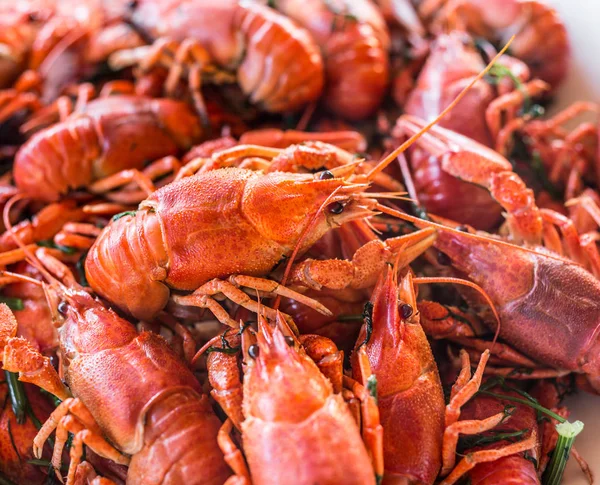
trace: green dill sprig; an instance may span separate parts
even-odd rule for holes
[[[22,299],[21,298],[4,296],[0,296],[0,303],[5,303],[11,310],[15,311],[19,311],[24,309],[24,303]]]
[[[504,79],[507,78],[511,80],[514,85],[516,90],[520,91],[523,95],[523,105],[519,114],[522,116],[528,116],[532,118],[536,118],[542,116],[545,111],[543,107],[533,102],[531,98],[525,89],[523,82],[506,66],[496,63],[492,67],[486,75],[486,79],[490,84],[497,85]]]
[[[16,417],[17,424],[24,424],[26,414],[29,404],[24,388],[23,383],[18,380],[18,373],[9,372],[5,370],[6,381],[8,388],[12,409]]]
[[[79,283],[81,286],[88,287],[90,286],[87,280],[85,273],[85,261],[88,253],[86,250],[82,255],[77,262],[75,266],[76,271],[78,276]]]
[[[584,424],[580,421],[570,422],[565,418],[548,409],[543,406],[534,398],[524,391],[508,386],[502,378],[497,379],[491,379],[477,394],[485,395],[507,401],[526,405],[534,409],[538,412],[538,417],[541,414],[556,420],[559,423],[555,427],[559,435],[558,440],[551,459],[542,481],[543,485],[558,485],[561,483],[564,471],[575,439],[584,428]],[[486,390],[498,385],[504,389],[518,393],[523,397],[519,397],[502,394]]]
[[[112,217],[111,222],[114,222],[120,219],[121,218],[129,215],[134,216],[136,212],[135,210],[133,211],[125,211],[117,214]]]
[[[373,329],[372,315],[373,311],[373,304],[369,301],[365,303],[362,316],[365,325],[366,335],[364,341],[359,344],[358,348],[362,347],[368,343],[371,337]]]
[[[373,398],[376,404],[378,402],[377,383],[377,379],[375,375],[376,374],[371,374],[368,378],[366,384],[366,388],[372,398]]]
[[[47,240],[42,240],[37,242],[37,245],[43,247],[60,250],[62,252],[67,255],[71,255],[77,252],[77,249],[68,246],[64,246],[56,244],[53,240],[49,239]]]
[[[561,483],[565,468],[570,455],[573,444],[576,438],[584,428],[584,424],[580,421],[576,421],[572,423],[567,420],[556,425],[556,429],[558,433],[558,439],[550,461],[542,480],[543,485],[558,485]]]

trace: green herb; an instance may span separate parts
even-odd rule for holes
[[[561,192],[549,179],[544,166],[540,155],[538,151],[535,151],[532,153],[530,165],[532,170],[537,178],[541,182],[542,188],[550,194],[552,198],[556,199],[560,199],[562,196]]]
[[[366,335],[364,341],[360,343],[359,347],[366,345],[369,341],[371,337],[373,329],[372,317],[373,309],[373,303],[369,302],[365,303],[363,312],[362,317],[363,318],[366,331]]]
[[[128,216],[134,216],[136,212],[137,211],[127,211],[116,214],[112,217],[111,221],[114,222],[118,220],[123,217]]]
[[[27,461],[27,463],[34,465],[34,466],[47,467],[53,468],[52,464],[49,460],[41,459],[32,459]],[[62,472],[63,471],[68,471],[68,466],[64,463],[61,467]]]
[[[53,249],[57,249],[64,253],[65,254],[69,255],[73,254],[77,252],[77,249],[72,247],[64,246],[56,244],[53,240],[43,240],[37,242],[37,245],[40,246]]]
[[[51,461],[40,459],[32,459],[26,462],[35,466],[52,466],[50,462]]]
[[[576,438],[584,428],[584,424],[580,421],[576,421],[573,423],[566,421],[555,426],[559,436],[549,464],[543,477],[542,481],[543,485],[558,485],[561,483],[566,464],[570,455],[571,449]]]
[[[422,206],[413,202],[411,202],[412,210],[415,216],[421,219],[426,221],[430,221],[431,220],[428,215],[426,209]]]
[[[24,304],[22,299],[14,297],[2,296],[0,296],[0,303],[4,303],[12,310],[16,311],[23,310],[24,308]]]
[[[523,90],[523,84],[519,78],[515,76],[509,68],[504,65],[496,63],[491,67],[486,76],[487,81],[494,85],[499,84],[503,79],[508,78],[513,82],[517,90]]]
[[[489,435],[483,436],[469,436],[461,438],[459,447],[458,448],[464,451],[478,446],[482,446],[496,443],[504,440],[513,442],[515,438],[519,438],[529,431],[529,429],[524,429],[513,432],[503,432],[499,430],[494,430],[488,431]]]
[[[500,394],[493,392],[483,390],[479,390],[477,394],[493,397],[504,400],[518,403],[523,404],[529,406],[539,412],[545,414],[550,417],[560,422],[566,422],[566,419],[557,414],[550,410],[542,406],[535,400],[526,399],[507,395]]]
[[[561,483],[565,467],[576,436],[581,432],[584,426],[582,422],[578,421],[571,423],[561,416],[546,408],[539,404],[537,400],[525,392],[509,386],[505,384],[504,379],[490,379],[495,382],[488,382],[486,387],[490,388],[495,385],[499,385],[506,389],[516,392],[524,397],[518,397],[496,393],[486,390],[480,390],[477,394],[485,395],[508,401],[526,405],[536,410],[538,414],[543,414],[558,421],[556,427],[559,437],[549,465],[545,473],[542,481],[543,485],[557,485]]]
[[[73,434],[69,432],[68,437],[65,443],[65,449],[69,450],[71,449],[74,437],[74,435]],[[82,461],[84,461],[83,457],[82,456]],[[85,447],[84,448],[85,450]]]
[[[90,286],[87,280],[85,273],[85,262],[87,255],[87,251],[82,254],[82,255],[77,262],[75,267],[76,269],[80,285],[87,287],[89,287]]]
[[[368,378],[366,384],[366,388],[369,393],[373,398],[377,404],[378,397],[377,392],[377,379],[375,375],[371,374]]]
[[[344,29],[349,22],[357,22],[358,18],[354,15],[348,12],[348,8],[346,4],[340,6],[338,2],[330,0],[325,0],[325,6],[328,10],[334,14],[331,25],[331,31],[333,32]]]
[[[28,416],[29,416],[32,421],[34,425],[38,430],[41,429],[42,425],[41,421],[36,417],[33,411],[30,406],[28,406],[26,411]]]
[[[52,466],[48,466],[48,473],[43,485],[63,485],[63,480],[58,478],[57,474]]]
[[[28,405],[28,400],[24,390],[23,383],[18,380],[18,374],[12,372],[4,371],[5,373],[12,409],[15,415],[18,424],[23,424],[25,420],[25,416]]]
[[[539,468],[538,467],[538,461],[535,457],[530,454],[529,450],[523,452],[523,458],[529,461],[534,465],[535,469]]]
[[[498,85],[503,79],[508,78],[512,81],[516,89],[520,91],[523,95],[523,105],[519,113],[521,116],[540,117],[544,112],[543,107],[532,102],[531,98],[527,93],[521,80],[513,74],[509,68],[501,64],[494,64],[486,76],[486,78],[490,84]]]
[[[40,388],[40,392],[44,395],[53,403],[54,407],[58,407],[62,402],[63,401],[53,394]]]
[[[267,2],[267,6],[271,8],[275,9],[277,8],[276,1],[277,0],[268,0]]]
[[[501,376],[497,376],[497,377],[490,379],[482,386],[478,392],[485,395],[490,395],[504,400],[521,403],[529,406],[537,411],[538,422],[541,420],[541,416],[545,415],[558,420],[560,423],[566,420],[555,413],[540,405],[538,401],[533,396],[522,390],[507,384],[505,378]],[[513,392],[519,394],[523,399],[510,396],[502,395],[489,392],[489,389],[499,386],[505,391]]]
[[[231,355],[239,352],[240,348],[239,346],[235,347],[231,346],[226,338],[227,331],[220,336],[221,340],[221,347],[210,346],[206,349],[206,353],[216,352]],[[243,325],[238,333],[241,334],[248,325]]]

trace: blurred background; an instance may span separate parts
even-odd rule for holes
[[[572,62],[569,75],[558,96],[555,111],[577,100],[588,100],[600,102],[600,64],[599,60],[600,48],[600,0],[545,0],[557,9],[567,28],[570,37],[572,50]],[[567,404],[572,412],[570,420],[579,419],[585,423],[584,432],[577,438],[576,447],[585,458],[595,474],[596,483],[600,478],[600,397],[581,393],[568,399]],[[587,485],[586,481],[574,460],[570,460],[564,480],[564,485]]]

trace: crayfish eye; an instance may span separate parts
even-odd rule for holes
[[[409,304],[402,304],[400,308],[400,312],[403,319],[406,319],[410,317],[413,313],[413,307]]]
[[[249,356],[253,359],[255,359],[259,356],[260,350],[260,349],[257,344],[253,344],[248,348],[248,352]]]
[[[59,313],[63,315],[64,316],[66,316],[68,311],[68,305],[66,301],[61,301],[58,305],[57,309]]]
[[[321,172],[319,176],[319,179],[322,180],[327,180],[335,178],[334,174],[330,171],[328,170],[324,170],[326,171]]]
[[[338,215],[342,213],[344,209],[344,205],[340,202],[334,202],[328,206],[328,211],[333,214]]]
[[[291,347],[294,346],[295,342],[294,338],[291,336],[285,336],[284,338],[287,345]]]

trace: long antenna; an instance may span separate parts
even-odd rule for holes
[[[490,237],[482,234],[466,233],[454,228],[438,223],[420,218],[378,203],[375,207],[378,211],[413,223],[419,227],[423,226],[436,228],[442,231],[448,232],[473,239],[483,241],[533,254],[539,255],[540,251],[523,246],[521,246],[495,238]],[[566,261],[563,257],[544,252],[543,255],[548,258],[563,262]],[[579,266],[582,266],[575,262],[569,260],[569,263]]]
[[[10,220],[10,211],[13,205],[20,200],[27,198],[24,194],[16,194],[8,200],[3,211],[3,221],[7,231],[20,249],[23,251],[26,261],[37,269],[46,279],[50,283],[59,283],[62,287],[62,283],[55,278],[41,263],[38,258],[29,251],[29,247],[23,243],[14,229]]]
[[[432,121],[417,133],[412,136],[378,163],[366,176],[367,180],[372,181],[374,177],[388,166],[397,156],[408,148],[433,126],[439,122],[445,115],[453,109],[456,105],[467,93],[492,67],[497,61],[506,51],[516,36],[513,35],[504,47],[490,62],[483,71],[481,71],[441,113]]]

